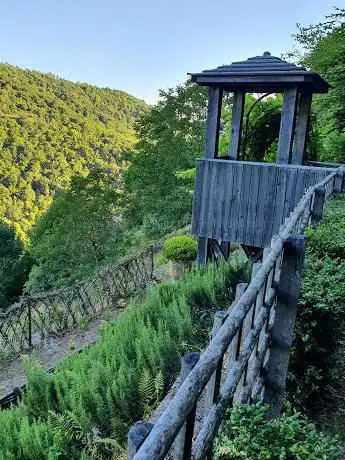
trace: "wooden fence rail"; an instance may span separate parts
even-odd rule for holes
[[[154,269],[153,258],[154,253],[159,248],[153,247],[119,265],[105,268],[92,277],[69,287],[46,293],[23,298],[3,313],[0,313],[0,351],[4,356],[8,353],[17,353],[38,344],[48,336],[54,334],[62,334],[67,330],[80,325],[82,318],[90,319],[105,309],[115,306],[118,300],[127,298],[140,288],[144,288],[152,282]]]
[[[307,225],[314,225],[320,220],[325,197],[343,190],[343,171],[342,167],[329,174],[324,180],[308,189],[296,207],[280,228],[279,234],[273,236],[270,247],[265,249],[262,262],[254,264],[251,282],[247,285],[241,284],[237,286],[236,298],[228,311],[216,312],[211,340],[201,356],[193,353],[184,357],[182,366],[183,382],[169,405],[154,425],[140,422],[132,426],[128,439],[128,458],[136,460],[162,460],[169,452],[169,458],[203,460],[210,454],[214,438],[228,408],[234,403],[246,403],[257,399],[269,403],[271,417],[279,415],[282,404],[290,350],[293,334],[305,248],[304,231]],[[196,409],[202,398],[204,406],[203,421],[199,425],[195,423]]]

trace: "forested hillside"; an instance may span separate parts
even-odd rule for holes
[[[56,191],[65,188],[74,173],[85,173],[98,167],[107,168],[116,173],[126,167],[122,153],[132,146],[136,139],[133,127],[137,118],[147,107],[145,103],[123,92],[104,88],[99,88],[82,83],[75,83],[61,79],[53,75],[22,69],[6,64],[0,64],[0,216],[4,222],[14,226],[17,233],[23,238],[38,216],[49,206]]]

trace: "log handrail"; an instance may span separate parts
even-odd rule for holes
[[[269,332],[274,331],[274,320],[276,313],[272,315],[272,310],[277,310],[285,301],[281,292],[286,288],[278,285],[280,276],[290,277],[297,276],[298,286],[304,251],[304,239],[301,235],[311,218],[316,190],[325,189],[325,196],[342,191],[343,185],[343,166],[328,175],[324,180],[308,189],[294,210],[281,226],[279,234],[272,238],[270,250],[266,251],[260,268],[253,275],[250,283],[240,298],[235,300],[229,309],[223,323],[202,354],[200,359],[182,384],[169,405],[152,428],[146,438],[141,440],[133,454],[129,458],[136,460],[162,460],[170,449],[181,428],[189,415],[194,410],[201,395],[239,331],[261,292],[264,288],[264,304],[258,313],[252,326],[241,347],[238,358],[230,366],[225,381],[222,385],[217,400],[213,405],[200,430],[195,442],[186,450],[193,452],[192,458],[201,460],[207,456],[221,421],[234,395],[244,371],[247,367],[251,356],[254,352],[257,361],[263,362],[266,356],[269,365],[276,351],[271,352],[271,358],[265,354],[269,349]],[[260,389],[260,378],[255,380],[252,373],[249,379],[253,388],[245,388],[239,401],[248,401],[255,385]],[[260,351],[254,349],[260,345],[260,338],[264,334]],[[291,305],[292,316],[290,322],[294,323],[293,311],[296,306]],[[299,285],[291,298],[298,296]],[[191,458],[182,453],[180,458]]]

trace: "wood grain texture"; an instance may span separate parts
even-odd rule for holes
[[[220,119],[222,100],[222,89],[219,87],[209,87],[208,103],[207,122],[206,129],[205,152],[205,158],[213,158],[217,155],[219,134],[219,129]]]
[[[295,118],[297,99],[298,92],[296,87],[292,87],[294,88],[289,88],[284,91],[284,97],[282,111],[278,144],[277,163],[289,163],[293,140]]]
[[[304,159],[308,130],[312,97],[312,93],[306,93],[302,92],[299,97],[294,138],[294,142],[291,159],[291,164],[302,164]]]
[[[279,416],[282,407],[288,366],[290,349],[292,344],[294,327],[296,315],[306,244],[306,236],[299,235],[294,237],[290,237],[284,244],[284,248],[279,287],[278,288],[274,322],[272,333],[272,347],[270,351],[268,363],[265,372],[265,386],[264,401],[270,406],[267,414],[271,417],[275,417]]]
[[[250,162],[215,160],[199,160],[197,164],[197,175],[195,186],[192,233],[197,236],[234,243],[245,244],[262,248],[268,246],[273,235],[279,231],[279,227],[301,199],[307,188],[323,180],[334,169],[293,165],[254,163]]]
[[[238,91],[234,93],[233,98],[232,116],[231,133],[229,147],[229,160],[237,160],[240,147],[243,116],[245,96],[245,92],[238,92]]]
[[[316,187],[323,187],[332,182],[337,172],[333,172],[317,184],[309,189],[299,202],[291,215],[280,228],[279,233],[271,239],[271,248],[265,250],[261,267],[257,266],[250,283],[235,300],[230,309],[224,315],[224,321],[208,345],[195,366],[187,376],[167,408],[160,417],[135,456],[133,460],[160,460],[164,458],[182,427],[194,412],[197,403],[203,391],[212,378],[229,347],[240,330],[253,304],[258,307],[258,312],[253,311],[253,323],[235,360],[233,360],[219,391],[219,395],[213,403],[192,446],[192,459],[202,460],[206,457],[225,413],[231,402],[241,377],[254,353],[255,358],[248,374],[242,394],[253,396],[254,389],[261,392],[263,382],[258,374],[267,353],[267,341],[271,326],[274,331],[274,345],[268,368],[273,371],[267,374],[272,380],[266,379],[267,388],[278,388],[278,394],[282,394],[281,377],[286,373],[288,357],[285,352],[290,346],[301,270],[305,241],[305,237],[296,237],[296,232],[305,230],[300,222],[312,203]],[[192,434],[190,430],[188,437],[187,450],[184,458],[189,459]],[[277,306],[275,314],[271,312],[277,300]],[[273,381],[277,377],[277,387]]]

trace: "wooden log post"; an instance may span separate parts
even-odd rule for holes
[[[218,153],[218,147],[221,111],[222,103],[222,96],[223,92],[220,87],[209,87],[208,100],[208,107],[207,118],[206,133],[204,159],[214,159]],[[208,238],[204,237],[198,237],[198,249],[197,262],[199,265],[206,266],[208,255]]]
[[[311,104],[312,100],[312,94],[303,92],[300,95],[298,105],[294,138],[293,148],[291,160],[291,163],[299,165],[303,164],[305,153],[306,145],[308,134],[308,130]]]
[[[219,395],[220,388],[222,375],[223,361],[223,357],[218,363],[216,370],[211,377],[206,387],[205,392],[204,407],[204,411],[203,415],[205,419],[206,419],[214,403],[216,402]],[[217,311],[215,314],[214,321],[211,338],[214,338],[218,331],[221,327],[228,316],[228,312],[224,311]]]
[[[231,134],[229,146],[229,160],[237,160],[240,147],[241,140],[241,136],[243,117],[244,105],[245,97],[245,93],[237,91],[233,96],[232,119],[231,130]]]
[[[194,429],[196,410],[196,404],[190,412],[185,422],[179,432],[175,440],[174,447],[174,460],[189,460],[191,457],[192,444]],[[184,356],[182,361],[181,372],[181,383],[184,381],[200,359],[200,352],[193,352]]]
[[[264,402],[269,404],[268,417],[273,418],[279,416],[282,407],[288,366],[290,349],[292,344],[294,326],[296,317],[302,271],[303,267],[306,242],[305,236],[297,235],[298,236],[288,238],[284,245],[284,250],[279,285],[277,288],[277,300],[272,335],[272,344],[266,368],[264,372]]]
[[[218,397],[221,379],[223,359],[218,364],[217,368],[210,380],[206,388],[206,391],[204,405],[204,415],[206,418],[212,406]],[[211,333],[213,339],[221,327],[227,317],[228,313],[225,311],[217,311],[215,314],[213,328]]]
[[[238,396],[236,395],[240,402],[243,403],[247,402],[247,395],[249,391],[248,386],[248,382],[252,382],[252,375],[255,371],[255,363],[257,358],[259,347],[260,339],[262,334],[260,334],[256,347],[249,359],[248,364],[238,386]],[[256,300],[249,311],[245,320],[244,325],[243,340],[247,335],[254,327],[255,320],[260,311],[264,304],[264,300],[265,292],[266,285],[264,285],[258,294]],[[252,273],[252,278],[253,280],[261,267],[261,262],[257,262],[253,264]]]
[[[339,169],[336,173],[334,180],[333,188],[333,192],[334,194],[338,194],[342,192],[343,188],[344,172],[340,170]]]
[[[310,225],[315,227],[318,224],[322,217],[325,199],[325,188],[324,186],[322,187],[318,187],[315,189],[313,202],[312,205],[310,219]]]
[[[145,440],[152,429],[154,425],[151,423],[144,421],[138,421],[131,427],[128,433],[128,437],[127,456],[128,460],[132,460]]]
[[[242,334],[242,325],[241,327],[234,337],[230,344],[228,348],[228,369],[230,369],[234,361],[236,361],[238,357],[240,346]],[[244,293],[248,285],[247,283],[240,283],[236,285],[235,301],[233,302],[236,304]]]
[[[298,93],[296,87],[292,88],[289,88],[284,91],[284,97],[282,111],[278,144],[277,163],[286,163],[286,164],[290,162],[291,152],[293,140],[295,122],[295,118],[297,99]]]

